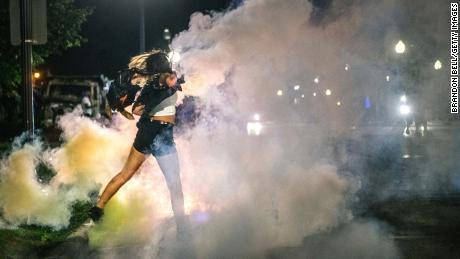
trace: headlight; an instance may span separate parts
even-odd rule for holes
[[[262,128],[262,124],[259,122],[248,122],[247,125],[247,134],[250,135],[254,135],[259,136],[263,127]]]
[[[412,112],[411,111],[411,110],[409,106],[405,104],[402,104],[401,106],[400,104],[399,111],[401,115],[407,115]]]

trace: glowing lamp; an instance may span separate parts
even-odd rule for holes
[[[434,64],[434,69],[437,70],[441,69],[442,68],[442,64],[440,60],[436,60],[436,62]]]
[[[406,47],[403,41],[401,40],[400,39],[396,45],[395,44],[395,49],[396,53],[401,54],[405,52],[406,48]]]

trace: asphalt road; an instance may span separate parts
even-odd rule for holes
[[[374,217],[391,226],[392,237],[397,244],[403,258],[460,258],[460,249],[457,245],[460,240],[457,234],[460,229],[460,218],[458,217],[460,209],[460,161],[458,160],[460,152],[460,124],[455,122],[447,123],[431,122],[428,126],[429,131],[419,135],[415,134],[412,127],[410,135],[402,135],[402,128],[362,129],[360,136],[361,149],[354,156],[364,159],[363,164],[367,166],[366,170],[370,173],[363,177],[366,182],[360,193],[360,203],[357,207],[357,213],[365,217]],[[348,170],[350,165],[345,161],[342,166]]]

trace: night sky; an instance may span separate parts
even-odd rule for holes
[[[83,26],[81,33],[88,41],[80,47],[67,50],[60,55],[49,57],[44,67],[55,75],[89,75],[102,74],[113,77],[119,69],[126,67],[130,57],[139,53],[139,9],[137,0],[75,0],[77,6],[94,6],[94,11]],[[146,50],[159,47],[163,48],[167,45],[162,37],[164,28],[169,28],[173,35],[187,29],[190,15],[196,12],[207,12],[211,10],[221,11],[227,8],[232,0],[172,0],[168,1],[150,0],[145,0],[145,24]]]

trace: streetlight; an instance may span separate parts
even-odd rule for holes
[[[171,39],[171,34],[169,29],[167,28],[165,28],[163,32],[163,36],[164,40],[166,40],[169,44],[169,42]]]
[[[327,96],[330,96],[332,93],[330,89],[327,89],[325,92],[326,97]]]
[[[282,96],[283,95],[283,91],[282,90],[278,90],[277,93],[278,96]]]
[[[319,82],[319,77],[316,77],[314,80],[314,81],[317,85]]]
[[[434,69],[437,70],[441,69],[442,68],[442,64],[440,60],[436,60],[436,62],[434,64]]]
[[[395,44],[395,49],[396,53],[401,54],[405,52],[406,48],[404,42],[401,40],[400,39],[396,45]]]

